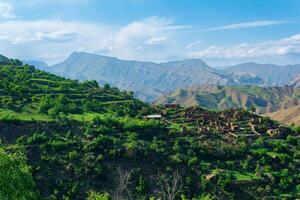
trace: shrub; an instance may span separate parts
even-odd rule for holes
[[[88,196],[87,200],[110,200],[109,194],[107,193],[100,194],[95,192],[90,192]]]
[[[23,157],[12,154],[11,155],[7,154],[0,149],[0,199],[7,199],[30,200],[38,200],[38,194],[36,191],[34,182],[32,176],[30,172],[30,168],[26,165]]]

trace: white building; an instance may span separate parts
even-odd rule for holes
[[[162,115],[158,114],[155,114],[151,115],[147,115],[146,118],[149,119],[161,119],[162,117]]]

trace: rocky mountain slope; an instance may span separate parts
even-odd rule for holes
[[[270,117],[275,120],[288,124],[294,124],[299,125],[300,123],[300,105],[295,105],[297,106],[293,106],[286,109],[281,109],[275,112],[267,113],[263,115],[266,116]]]
[[[296,77],[290,82],[290,86],[291,85],[294,87],[300,87],[300,74],[296,75]]]
[[[169,95],[161,97],[156,103],[159,104],[167,104],[171,103],[180,104],[187,106],[195,105],[199,105],[205,108],[221,110],[230,108],[235,107],[244,107],[249,108],[254,106],[259,114],[276,111],[284,108],[285,109],[300,104],[300,89],[289,86],[283,87],[270,87],[248,86],[224,86],[204,85],[206,86],[194,87],[185,90],[181,89],[177,90]]]
[[[159,63],[123,60],[117,58],[79,52],[74,52],[68,59],[63,62],[50,67],[42,67],[41,69],[70,78],[82,80],[97,80],[100,84],[109,83],[110,85],[118,87],[124,90],[130,90],[134,91],[137,97],[147,101],[152,101],[159,97],[177,89],[209,84],[216,85],[250,85],[273,86],[282,86],[290,84],[297,76],[300,72],[300,65],[293,65],[283,66],[267,64],[249,63],[244,63],[239,65],[228,67],[224,70],[220,70],[210,67],[206,63],[199,59],[190,59],[179,61],[174,61],[163,63]]]
[[[210,67],[200,59],[194,59],[157,64],[150,62],[128,61],[116,58],[83,53],[75,52],[65,61],[59,64],[47,68],[48,71],[71,78],[82,80],[97,80],[100,84],[107,83],[125,90],[133,90],[137,96],[150,102],[159,96],[167,93],[179,88],[185,88],[194,85],[210,84],[229,85],[235,84],[235,82],[231,76],[224,75],[217,70]]]
[[[294,79],[295,79],[300,72],[300,66],[299,64],[295,65],[287,65],[285,66],[270,64],[248,63],[244,63],[237,65],[228,67],[225,71],[225,72],[230,73],[236,75],[246,74],[249,75],[254,75],[261,78],[263,81],[265,86],[283,86],[288,84]]]

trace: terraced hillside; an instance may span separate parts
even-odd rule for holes
[[[111,88],[107,85],[101,89],[96,81],[88,81],[81,83],[75,80],[71,80],[59,77],[36,69],[32,66],[26,65],[22,66],[18,65],[7,64],[0,67],[0,105],[1,107],[0,112],[2,117],[16,117],[22,119],[36,119],[51,120],[60,117],[76,118],[80,115],[87,118],[95,113],[116,113],[121,116],[127,114],[132,115],[136,114],[137,110],[144,104],[140,101],[133,98],[132,93],[128,92],[123,92],[116,88]]]
[[[243,109],[233,109],[221,112],[209,111],[199,107],[184,108],[178,105],[150,106],[132,97],[132,93],[117,90],[108,86],[101,87],[94,81],[80,82],[63,78],[37,70],[33,66],[23,65],[20,61],[7,59],[0,66],[0,97],[0,199],[53,200],[69,199],[80,200],[115,200],[125,199],[160,200],[243,199],[297,199],[300,195],[300,146],[299,129],[282,126],[268,118],[261,117]]]

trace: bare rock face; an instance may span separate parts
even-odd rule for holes
[[[200,59],[193,59],[163,63],[158,63],[122,60],[116,58],[84,53],[75,52],[65,61],[59,64],[49,67],[47,70],[54,73],[71,78],[82,80],[96,80],[101,83],[107,83],[125,90],[132,90],[140,98],[148,101],[152,101],[159,96],[167,93],[179,88],[185,88],[193,85],[214,84],[226,85],[229,84],[234,84],[234,79],[221,73],[217,70],[210,67]]]

